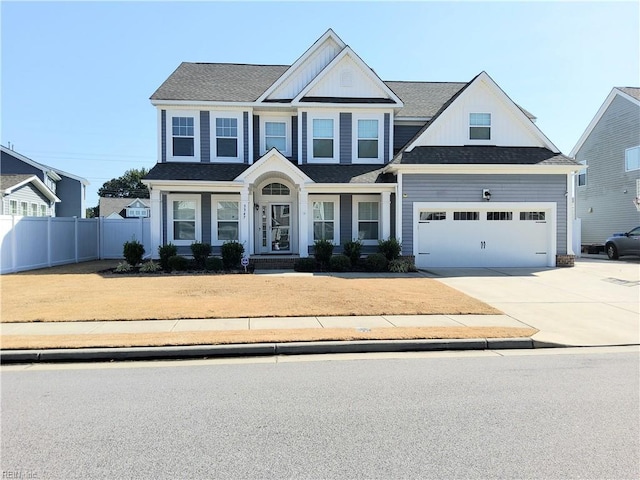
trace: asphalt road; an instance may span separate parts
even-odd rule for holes
[[[640,478],[640,355],[628,350],[618,353],[529,353],[434,355],[397,355],[393,358],[340,361],[294,361],[290,359],[257,359],[255,363],[189,362],[2,368],[1,478],[69,479],[74,478],[204,479],[209,478],[573,478]]]

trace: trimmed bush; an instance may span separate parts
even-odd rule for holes
[[[223,262],[223,260],[219,257],[210,257],[205,260],[205,269],[208,271],[218,272],[222,271],[224,267]]]
[[[314,256],[316,260],[322,269],[325,269],[329,264],[331,258],[333,254],[334,247],[333,243],[328,240],[322,239],[320,240],[316,240],[314,244]]]
[[[189,260],[185,257],[179,255],[176,255],[169,257],[168,262],[169,269],[172,271],[184,271],[188,269],[189,265]]]
[[[378,252],[383,254],[387,259],[389,261],[397,259],[400,255],[401,249],[401,245],[398,240],[392,237],[387,240],[378,240]]]
[[[300,258],[294,262],[294,270],[298,272],[314,272],[317,267],[317,263],[315,258],[309,257],[304,258]]]
[[[209,243],[193,242],[190,246],[195,263],[197,269],[205,269],[205,264],[207,259],[211,253],[211,246]]]
[[[163,245],[158,247],[158,251],[160,259],[160,264],[161,268],[165,271],[170,271],[168,260],[171,257],[177,255],[177,247],[171,243],[167,243],[169,244]]]
[[[123,255],[128,264],[132,266],[136,266],[142,262],[142,258],[145,252],[144,246],[139,242],[134,240],[123,243]]]
[[[396,259],[389,262],[388,269],[390,272],[399,273],[407,273],[410,269],[410,262],[406,260]]]
[[[355,267],[358,263],[360,259],[361,252],[363,244],[359,239],[346,242],[343,247],[344,251],[344,255],[346,255],[350,260],[351,266]]]
[[[375,272],[380,272],[387,271],[388,261],[385,255],[381,253],[377,253],[370,255],[366,258],[365,262],[365,266],[368,271]]]
[[[142,264],[140,268],[140,272],[149,273],[157,272],[161,269],[160,265],[156,263],[152,260],[149,261]]]
[[[239,267],[244,253],[244,246],[240,243],[236,241],[229,241],[222,244],[221,249],[222,261],[225,269],[230,269],[234,268]]]
[[[330,271],[338,272],[342,272],[349,271],[351,267],[351,260],[345,255],[335,255],[330,258],[329,265]]]

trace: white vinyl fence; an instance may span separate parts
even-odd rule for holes
[[[123,257],[123,244],[127,241],[136,240],[143,244],[145,249],[145,256],[150,256],[153,252],[150,242],[150,219],[144,219],[85,219],[62,217],[35,217],[0,215],[0,274],[22,271],[99,259],[118,259]]]

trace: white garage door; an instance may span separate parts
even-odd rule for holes
[[[552,251],[555,221],[551,217],[553,209],[530,206],[523,204],[500,205],[481,203],[477,204],[467,204],[446,208],[438,207],[416,208],[417,233],[416,266],[423,267],[531,267],[552,265],[552,258],[556,255]]]

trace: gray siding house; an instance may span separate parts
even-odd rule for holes
[[[581,242],[584,248],[603,248],[606,239],[616,233],[624,233],[640,225],[640,88],[622,87],[613,88],[569,155],[586,167],[577,174],[575,183],[576,217],[581,220]]]
[[[3,175],[23,175],[36,176],[53,194],[59,200],[55,203],[54,210],[47,215],[53,216],[86,218],[85,207],[86,186],[90,183],[85,179],[37,162],[6,147],[0,146],[0,171]]]
[[[37,176],[28,174],[0,174],[0,194],[1,202],[0,213],[4,215],[29,216],[54,216],[56,203],[61,201],[44,183],[39,180]]]
[[[533,116],[510,99],[485,71],[465,83],[385,81],[330,29],[291,65],[260,65],[183,62],[150,97],[157,110],[158,161],[143,181],[150,189],[152,243],[159,245],[171,242],[184,254],[189,254],[189,245],[196,241],[210,243],[217,254],[225,241],[243,242],[246,254],[253,258],[297,258],[312,255],[315,240],[331,240],[339,253],[345,241],[361,239],[366,252],[375,252],[378,241],[394,237],[401,241],[403,255],[414,256],[418,267],[547,266],[570,264],[573,260],[571,223],[568,219],[572,176],[580,165],[560,152],[537,127]]]

